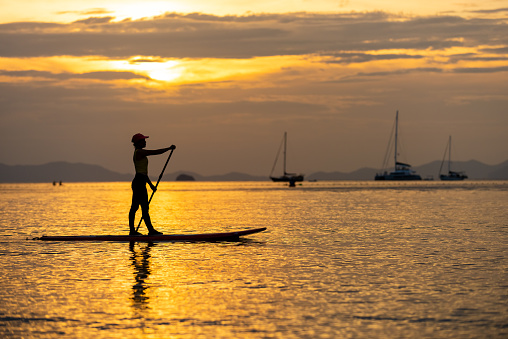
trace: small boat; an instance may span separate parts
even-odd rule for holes
[[[274,171],[280,154],[281,147],[280,146],[270,175],[270,179],[274,182],[288,182],[293,185],[296,182],[300,182],[304,180],[304,174],[288,173],[286,170],[286,161],[287,139],[287,132],[285,132],[283,139],[283,149],[284,147],[283,154],[283,176],[273,176]]]
[[[389,173],[386,171],[376,174],[375,180],[400,181],[422,180],[421,176],[411,169],[411,165],[405,163],[399,162],[397,158],[398,154],[397,150],[398,144],[398,111],[396,112],[395,127],[395,141],[394,145],[395,151],[394,150],[395,166],[394,171]]]
[[[458,181],[463,180],[468,178],[468,176],[463,172],[461,172],[451,171],[451,136],[449,136],[449,140],[446,149],[445,147],[445,151],[439,172],[440,176],[441,181]],[[443,167],[447,152],[448,154],[448,174],[441,174],[441,171]]]
[[[127,235],[99,235],[77,236],[44,236],[32,239],[34,240],[51,241],[78,241],[76,242],[88,241],[99,242],[104,241],[127,242],[203,242],[226,241],[237,241],[242,236],[248,235],[264,231],[266,227],[262,228],[250,229],[240,231],[217,233],[191,234],[180,234],[158,235],[139,235],[135,236]]]

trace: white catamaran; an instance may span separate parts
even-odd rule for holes
[[[463,172],[461,172],[451,171],[451,136],[449,136],[449,139],[447,147],[446,146],[445,151],[439,172],[440,176],[440,179],[444,181],[457,181],[466,179],[469,177]],[[443,167],[447,152],[448,154],[448,174],[441,174],[441,171]]]
[[[304,174],[288,173],[286,170],[286,160],[287,138],[287,132],[284,132],[283,143],[283,176],[272,176],[275,169],[278,159],[280,152],[281,148],[280,146],[270,175],[270,179],[274,182],[289,182],[294,184],[294,182],[300,182],[304,180]]]
[[[386,171],[376,174],[375,180],[388,180],[397,181],[418,180],[422,180],[420,175],[411,169],[411,165],[405,163],[399,162],[397,158],[398,154],[397,148],[398,146],[398,111],[396,112],[395,127],[395,141],[394,146],[395,150],[394,152],[395,166],[394,171],[389,173]]]

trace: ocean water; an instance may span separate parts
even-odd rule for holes
[[[267,231],[249,236],[238,242],[200,243],[86,243],[44,242],[32,239],[44,235],[124,234],[128,231],[127,216],[130,205],[130,183],[65,183],[61,186],[49,184],[0,184],[0,337],[5,338],[502,338],[508,337],[508,181],[422,182],[339,182],[306,182],[294,188],[272,182],[162,182],[151,204],[151,214],[155,227],[165,233],[205,233],[267,227]]]

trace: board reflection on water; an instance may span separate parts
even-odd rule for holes
[[[150,250],[155,244],[151,242],[144,243],[129,242],[129,249],[131,253],[131,259],[135,282],[132,287],[133,297],[132,295],[133,305],[135,308],[144,309],[149,307],[149,297],[147,294],[147,290],[149,289],[149,285],[147,281],[151,272],[150,269]]]

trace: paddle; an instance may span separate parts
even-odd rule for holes
[[[170,159],[173,153],[174,149],[175,148],[173,148],[170,153],[164,166],[161,173],[155,186],[156,189],[152,192],[151,196],[148,202],[149,205],[155,193],[159,183],[167,166]],[[143,217],[142,215],[138,225],[136,229],[137,232],[143,220]]]

